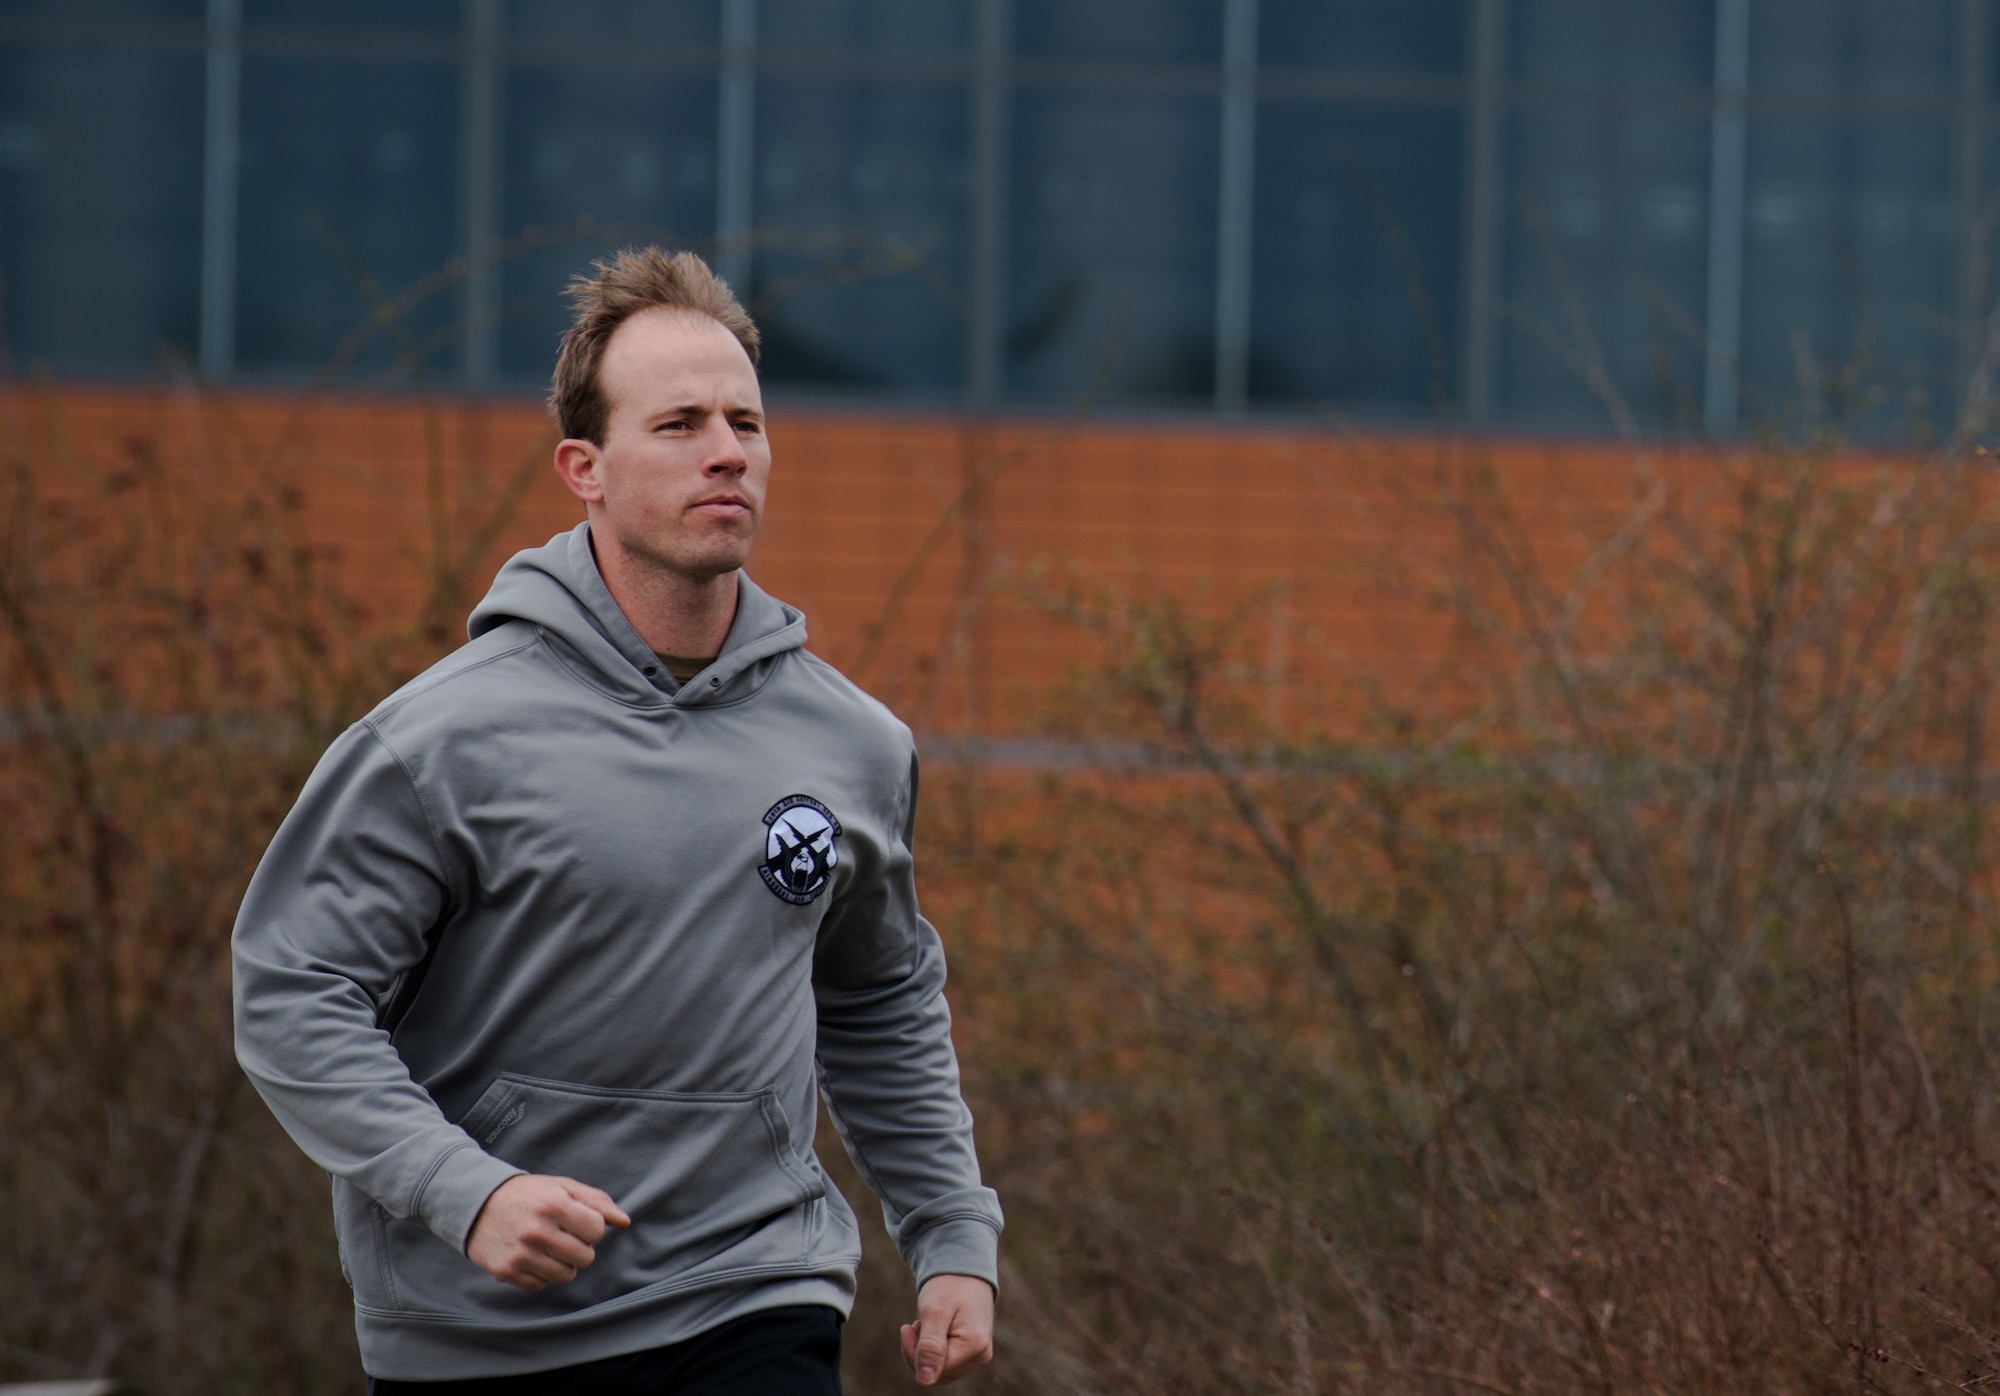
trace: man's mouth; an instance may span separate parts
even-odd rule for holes
[[[750,513],[749,504],[739,496],[721,496],[700,501],[692,507],[697,510],[711,510],[721,513]]]

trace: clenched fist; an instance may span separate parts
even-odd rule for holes
[[[974,1369],[992,1361],[995,1295],[987,1280],[955,1274],[941,1274],[927,1280],[918,1294],[919,1318],[901,1329],[903,1356],[918,1384],[926,1387],[950,1383]]]
[[[467,1242],[467,1256],[484,1271],[506,1283],[530,1292],[569,1282],[595,1260],[595,1246],[610,1228],[630,1226],[630,1218],[605,1192],[565,1177],[525,1174],[512,1177],[492,1192],[477,1217]]]

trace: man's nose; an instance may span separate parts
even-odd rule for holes
[[[706,473],[714,474],[741,473],[747,466],[747,459],[742,440],[732,423],[720,417],[712,418],[707,435],[710,439],[704,467]]]

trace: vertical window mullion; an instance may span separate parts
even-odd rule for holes
[[[754,208],[756,63],[756,0],[721,0],[721,65],[719,85],[716,234],[716,268],[741,299],[749,300],[753,261],[752,239]]]
[[[241,0],[209,0],[207,21],[198,359],[201,376],[208,381],[227,381],[234,373],[235,339],[240,131]]]
[[[1987,312],[1993,298],[1993,285],[1983,271],[1986,261],[1983,245],[1991,240],[1983,205],[1983,133],[1988,114],[1986,90],[1990,75],[1987,45],[1991,40],[1989,0],[1962,0],[1960,58],[1960,98],[1956,124],[1955,206],[1959,308],[1955,380],[1962,392],[1975,370],[1985,350]]]
[[[493,259],[499,241],[501,118],[500,88],[503,25],[500,0],[467,0],[465,46],[461,94],[460,156],[463,245],[467,268],[463,299],[464,377],[467,387],[482,388],[492,385],[498,362],[498,268]]]
[[[989,408],[1001,393],[1005,303],[1008,134],[1012,12],[1009,0],[977,0],[975,47],[971,84],[968,301],[966,362],[968,397],[975,408]]]
[[[1707,349],[1703,401],[1704,424],[1711,438],[1732,435],[1738,426],[1743,313],[1747,129],[1746,103],[1749,72],[1750,0],[1716,0],[1716,30],[1712,109],[1705,335]]]
[[[1247,404],[1253,234],[1258,0],[1224,0],[1223,79],[1220,113],[1221,124],[1216,287],[1214,406],[1221,414],[1241,413]]]
[[[1475,422],[1489,419],[1496,405],[1497,349],[1494,321],[1504,226],[1504,144],[1507,0],[1468,0],[1469,76],[1466,122],[1461,266],[1462,302],[1459,331],[1460,401],[1467,418]]]

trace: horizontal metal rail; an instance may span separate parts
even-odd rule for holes
[[[1962,118],[1963,102],[1947,83],[1927,94],[1887,94],[1754,88],[1740,96],[1699,85],[1564,82],[1507,77],[1494,81],[1491,97],[1505,107],[1527,109],[1650,110],[1703,114],[1737,102],[1751,116],[1874,120],[1951,125]],[[1484,95],[1470,73],[1275,67],[1264,63],[1249,80],[1257,98],[1327,103],[1452,107]],[[239,34],[243,57],[450,65],[460,61],[465,43],[460,33],[375,27],[245,24]],[[730,58],[723,46],[626,39],[612,41],[537,35],[497,39],[497,59],[507,67],[535,70],[675,74],[721,72]],[[1218,56],[1212,65],[1016,57],[1008,63],[1007,80],[1012,87],[1217,98],[1234,83]],[[964,85],[978,79],[981,61],[977,54],[902,55],[760,46],[751,60],[758,75]],[[200,23],[82,20],[43,15],[0,15],[0,44],[199,55],[206,50],[207,28]]]

